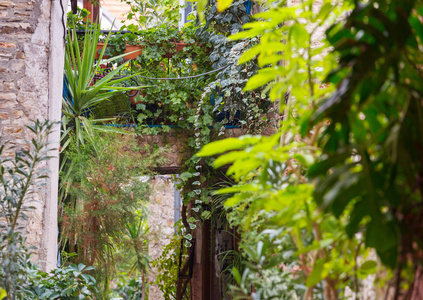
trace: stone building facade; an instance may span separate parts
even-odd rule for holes
[[[18,150],[24,146],[25,139],[29,137],[29,133],[25,126],[29,124],[32,119],[59,121],[61,116],[61,99],[63,75],[65,16],[63,9],[67,6],[66,0],[0,0],[0,134],[3,139],[9,141]],[[47,192],[40,194],[35,210],[31,213],[27,227],[27,238],[30,245],[38,248],[34,256],[44,269],[50,269],[56,266],[57,238],[57,198],[58,176],[58,151],[51,151],[54,158],[49,161],[47,166],[50,170],[50,178],[47,182]],[[57,146],[60,137],[57,125],[56,129],[49,140]],[[15,153],[6,153],[7,156]]]
[[[152,192],[150,199],[148,224],[150,229],[149,254],[151,261],[156,259],[161,256],[163,247],[167,245],[170,241],[174,232],[175,212],[175,205],[175,193],[177,193],[174,186],[174,182],[171,175],[164,175],[160,176],[157,176],[149,182]],[[163,299],[163,294],[158,287],[154,283],[157,273],[157,269],[153,267],[150,271],[150,276],[149,299],[154,300]]]

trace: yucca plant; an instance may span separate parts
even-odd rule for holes
[[[136,89],[146,88],[144,86],[128,87],[117,86],[122,82],[136,76],[136,74],[122,78],[117,78],[116,75],[125,67],[126,63],[119,65],[101,79],[96,80],[95,76],[100,70],[100,64],[109,63],[114,61],[122,57],[127,54],[120,55],[106,60],[102,60],[110,35],[108,34],[105,41],[98,60],[95,59],[98,41],[101,35],[99,24],[93,24],[86,28],[83,43],[83,47],[81,50],[76,34],[75,26],[68,30],[64,70],[65,78],[64,85],[68,92],[63,97],[63,111],[64,115],[62,119],[62,151],[66,148],[70,141],[69,135],[75,134],[78,143],[84,143],[84,136],[81,131],[85,129],[89,133],[96,129],[107,130],[103,127],[96,126],[92,126],[92,123],[101,123],[107,119],[88,120],[89,111],[101,102],[107,100],[114,94]]]
[[[130,79],[138,74],[134,74],[125,78],[117,78],[116,76],[126,64],[121,64],[115,68],[100,80],[96,80],[95,76],[100,70],[100,64],[106,64],[114,61],[124,56],[124,55],[117,56],[106,60],[102,60],[104,52],[107,46],[110,36],[110,32],[106,38],[98,60],[95,59],[97,49],[97,45],[101,34],[99,25],[95,23],[86,26],[81,50],[81,42],[77,37],[74,23],[68,30],[67,41],[65,56],[64,75],[65,75],[64,88],[67,92],[63,94],[62,109],[63,113],[62,122],[61,145],[61,163],[60,167],[61,181],[70,181],[73,171],[73,163],[69,158],[65,150],[74,138],[77,144],[85,144],[87,139],[93,140],[94,130],[100,131],[111,131],[125,133],[129,132],[113,128],[98,125],[103,122],[111,119],[99,119],[89,118],[89,114],[90,110],[103,101],[107,101],[114,94],[136,89],[140,89],[144,87],[124,87],[118,86],[121,82]],[[67,187],[61,184],[59,191],[59,199],[66,199],[68,190]],[[95,122],[96,126],[91,125]]]
[[[142,282],[142,299],[146,299],[146,275],[149,268],[149,264],[148,245],[146,241],[146,238],[149,232],[149,228],[146,220],[139,217],[131,220],[127,224],[125,233],[130,242],[133,249],[136,254],[136,260],[133,265],[129,274],[130,275],[138,270],[141,272]]]

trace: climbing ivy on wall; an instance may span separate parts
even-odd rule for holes
[[[223,124],[229,123],[235,119],[241,119],[240,121],[243,126],[248,128],[248,132],[259,132],[265,130],[270,123],[267,118],[267,114],[272,114],[273,109],[262,89],[258,89],[254,91],[244,91],[244,87],[249,78],[257,72],[258,68],[257,62],[253,60],[241,65],[237,63],[242,53],[257,43],[259,39],[254,39],[247,41],[234,41],[227,38],[232,34],[235,34],[242,30],[242,26],[251,20],[250,14],[247,10],[245,1],[234,1],[226,11],[219,13],[217,7],[217,1],[210,1],[205,11],[205,20],[203,25],[196,33],[204,38],[208,38],[213,47],[213,49],[209,56],[214,68],[230,65],[229,67],[223,70],[216,75],[216,79],[211,86],[211,88],[215,94],[214,99],[215,110],[224,111],[224,115]]]
[[[235,1],[227,12],[218,14],[216,1],[211,1],[205,11],[205,21],[196,31],[196,35],[203,40],[207,40],[212,46],[209,56],[210,62],[213,68],[223,68],[205,87],[197,105],[194,127],[194,154],[210,141],[222,138],[227,125],[235,124],[249,133],[264,131],[271,124],[277,123],[269,118],[273,111],[273,106],[266,96],[262,89],[247,92],[243,90],[249,77],[255,74],[258,68],[257,62],[253,60],[241,66],[237,65],[238,59],[244,51],[254,45],[258,40],[251,42],[237,42],[229,40],[227,36],[238,32],[242,29],[242,25],[250,21],[250,16],[243,1]],[[214,184],[218,175],[211,167],[211,159],[193,156],[188,159],[185,167],[186,171],[181,174],[181,183],[179,187],[183,192],[184,206],[192,206],[189,216],[183,216],[187,232],[186,237],[186,245],[191,246],[190,240],[192,236],[189,232],[197,227],[202,221],[211,217],[211,197],[209,187]],[[206,115],[215,115],[214,120],[207,121]],[[208,129],[213,124],[213,130]]]

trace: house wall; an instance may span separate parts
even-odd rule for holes
[[[61,97],[63,74],[64,42],[64,24],[61,19],[65,16],[61,4],[66,7],[66,0],[0,0],[0,131],[1,137],[17,147],[16,152],[25,147],[24,140],[30,137],[29,132],[25,127],[30,121],[35,119],[60,121]],[[50,171],[50,180],[47,180],[47,192],[39,193],[35,209],[30,213],[26,234],[29,245],[38,248],[33,257],[34,261],[38,261],[44,269],[52,269],[56,264],[57,240],[57,193],[58,171],[58,150],[50,152],[55,157],[46,164]],[[49,139],[58,149],[59,133],[57,125],[56,130]],[[5,153],[11,156],[15,153]]]

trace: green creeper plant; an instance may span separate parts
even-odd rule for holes
[[[162,1],[155,0],[141,1],[137,0],[133,1],[121,0],[131,7],[127,17],[128,20],[136,20],[139,26],[145,29],[154,27],[158,25],[164,25],[168,26],[177,27],[179,18],[179,1],[173,0],[160,0]]]
[[[68,12],[67,17],[67,27],[73,28],[74,25],[78,30],[85,30],[87,25],[89,25],[88,26],[92,25],[90,23],[86,24],[90,13],[87,9],[83,8],[77,7],[77,13],[75,14],[71,11]]]
[[[47,170],[42,166],[49,157],[48,136],[52,129],[52,124],[47,121],[34,121],[32,124],[27,126],[32,137],[21,149],[9,146],[6,140],[0,146],[0,267],[0,287],[7,291],[7,299],[15,299],[21,296],[27,285],[28,275],[25,270],[25,265],[29,263],[31,253],[31,249],[27,248],[25,244],[26,240],[23,234],[26,226],[27,218],[27,213],[31,211],[33,207],[31,202],[37,201],[37,194],[44,191],[45,183],[45,178],[47,178]],[[14,157],[10,157],[10,152],[14,153]]]
[[[179,260],[181,255],[183,262],[188,256],[185,247],[181,247],[182,233],[182,225],[180,220],[179,223],[175,224],[177,229],[177,233],[173,235],[169,244],[165,245],[162,249],[161,256],[152,261],[152,266],[157,268],[157,275],[154,283],[158,286],[163,293],[163,298],[166,300],[176,299],[177,292],[176,283],[178,279],[179,265]],[[182,299],[189,299],[188,292],[187,290]]]

